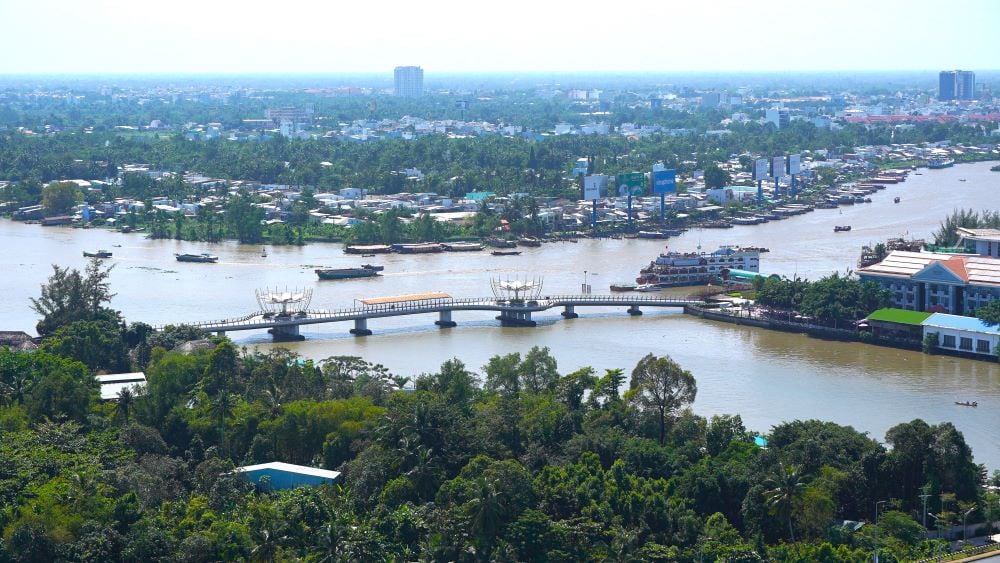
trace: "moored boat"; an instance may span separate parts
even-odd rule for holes
[[[450,252],[461,252],[480,251],[484,248],[483,244],[475,242],[457,242],[453,243],[443,243],[442,245],[444,249]]]
[[[441,252],[445,249],[440,243],[432,243],[398,244],[391,245],[391,249],[400,253],[407,254],[437,253]]]
[[[98,250],[94,252],[83,251],[83,256],[90,258],[108,258],[112,257],[112,252],[108,251],[101,249],[103,250]]]
[[[635,291],[655,291],[656,289],[643,288],[643,285],[655,285],[659,288],[668,287],[702,285],[720,280],[723,270],[740,270],[754,272],[759,271],[759,255],[765,250],[755,247],[723,246],[712,252],[681,252],[671,251],[662,253],[646,267],[642,269],[635,281],[640,284]]]
[[[928,168],[933,169],[940,169],[953,166],[955,162],[953,159],[943,158],[933,158],[928,161]]]
[[[638,284],[627,282],[623,282],[619,283],[614,283],[610,285],[610,291],[615,292],[627,292],[634,291],[638,288]]]
[[[497,250],[491,251],[491,255],[496,256],[511,256],[520,255],[522,251],[517,251],[515,250],[511,251]]]
[[[834,232],[846,232],[851,230],[851,226],[849,225],[845,225],[847,226],[835,226],[834,228]]]
[[[518,245],[528,247],[541,247],[541,242],[539,239],[532,237],[521,237],[517,242]]]
[[[208,253],[203,253],[199,254],[175,254],[176,261],[182,262],[209,263],[215,263],[219,260],[218,256],[212,255]]]
[[[375,245],[350,245],[345,248],[345,252],[349,254],[383,254],[392,252],[392,246],[377,244]]]
[[[977,407],[979,404],[975,401],[955,401],[955,404],[960,406],[964,406]]]
[[[370,270],[377,272],[380,272],[384,270],[384,266],[382,265],[362,264],[362,268]]]

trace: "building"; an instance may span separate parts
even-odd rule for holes
[[[939,98],[942,101],[961,100],[973,100],[976,98],[975,81],[975,73],[971,71],[953,70],[955,71],[941,71],[939,74]]]
[[[858,325],[859,329],[868,328],[875,337],[907,341],[917,343],[923,339],[923,322],[933,313],[894,308],[883,308],[872,312],[864,321],[863,325]]]
[[[139,394],[145,389],[146,383],[146,378],[143,372],[100,375],[94,377],[99,382],[101,401],[108,401],[117,400],[122,389],[126,388],[130,388],[134,394]]]
[[[915,311],[941,312],[955,314],[973,314],[976,309],[1000,297],[1000,259],[984,256],[921,252],[893,251],[881,262],[859,269],[857,273],[862,281],[872,281],[891,291],[893,307]]]
[[[395,68],[394,73],[394,95],[402,97],[418,97],[423,95],[423,68],[416,66],[400,66]]]
[[[262,489],[273,490],[291,489],[301,486],[313,486],[325,484],[331,484],[339,478],[340,472],[280,462],[267,463],[236,468],[234,472],[244,474],[249,480]]]
[[[957,233],[960,238],[959,245],[974,251],[977,255],[996,258],[1000,258],[1000,229],[986,229],[958,228]]]
[[[1000,342],[1000,325],[992,325],[973,317],[935,313],[922,322],[924,335],[937,334],[937,348],[943,350],[983,356],[991,356],[996,354],[997,347]]]
[[[788,110],[779,108],[770,108],[765,111],[765,122],[774,124],[776,128],[781,129],[779,128],[787,127],[790,121],[790,115]]]

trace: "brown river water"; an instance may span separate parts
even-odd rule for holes
[[[259,246],[150,240],[139,234],[124,235],[98,229],[47,228],[0,220],[0,234],[3,298],[0,302],[0,330],[24,330],[33,334],[36,316],[28,306],[55,264],[83,268],[82,250],[112,250],[112,290],[117,294],[112,303],[130,321],[164,324],[242,316],[256,310],[255,288],[312,288],[314,310],[353,306],[355,299],[441,290],[457,297],[488,297],[491,277],[544,277],[543,294],[577,293],[586,276],[595,293],[606,293],[609,283],[634,280],[638,270],[667,245],[680,251],[712,250],[721,244],[757,245],[771,250],[760,259],[762,272],[815,278],[854,267],[862,245],[901,235],[928,238],[943,218],[955,208],[1000,209],[1000,174],[988,170],[993,163],[977,163],[926,171],[872,195],[872,203],[813,212],[781,221],[722,230],[694,230],[666,241],[632,240],[586,240],[545,244],[539,248],[525,248],[520,256],[492,257],[486,252],[364,258],[344,254],[339,244],[313,244],[302,247],[268,247],[268,257],[261,257]],[[668,354],[696,376],[699,391],[693,409],[701,415],[740,414],[748,428],[764,432],[783,420],[814,418],[850,425],[880,440],[890,426],[919,417],[931,423],[950,421],[963,432],[979,462],[1000,470],[1000,364],[851,343],[830,342],[803,336],[696,319],[676,312],[647,310],[642,317],[628,317],[623,309],[579,310],[580,319],[563,320],[556,309],[536,316],[537,328],[504,328],[488,313],[454,313],[458,328],[437,329],[434,315],[370,320],[373,336],[358,338],[348,335],[349,323],[303,326],[304,342],[281,344],[316,360],[335,355],[357,355],[383,364],[398,374],[411,376],[437,369],[444,360],[457,356],[477,372],[492,355],[549,346],[563,374],[584,366],[631,369],[645,353]],[[350,267],[364,262],[384,264],[384,274],[378,278],[319,282],[312,270],[317,266]],[[240,345],[263,348],[272,346],[268,333],[257,331],[228,333]],[[221,256],[218,264],[177,263],[174,252],[209,252]],[[957,400],[978,400],[978,408],[956,406]],[[851,232],[832,233],[834,225],[852,225]],[[670,292],[682,297],[689,291],[680,287]]]

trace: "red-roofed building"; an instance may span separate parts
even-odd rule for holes
[[[857,270],[861,281],[872,281],[892,292],[893,307],[917,311],[947,312],[953,314],[972,314],[979,307],[1000,298],[1000,259],[980,255],[893,251],[882,262]]]

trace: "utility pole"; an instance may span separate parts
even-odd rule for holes
[[[923,525],[925,529],[927,528],[926,524],[927,508],[927,500],[931,495],[926,492],[927,486],[921,488],[924,490],[924,494],[919,495],[923,502],[923,508],[922,512],[923,516],[922,521],[923,519]]]

